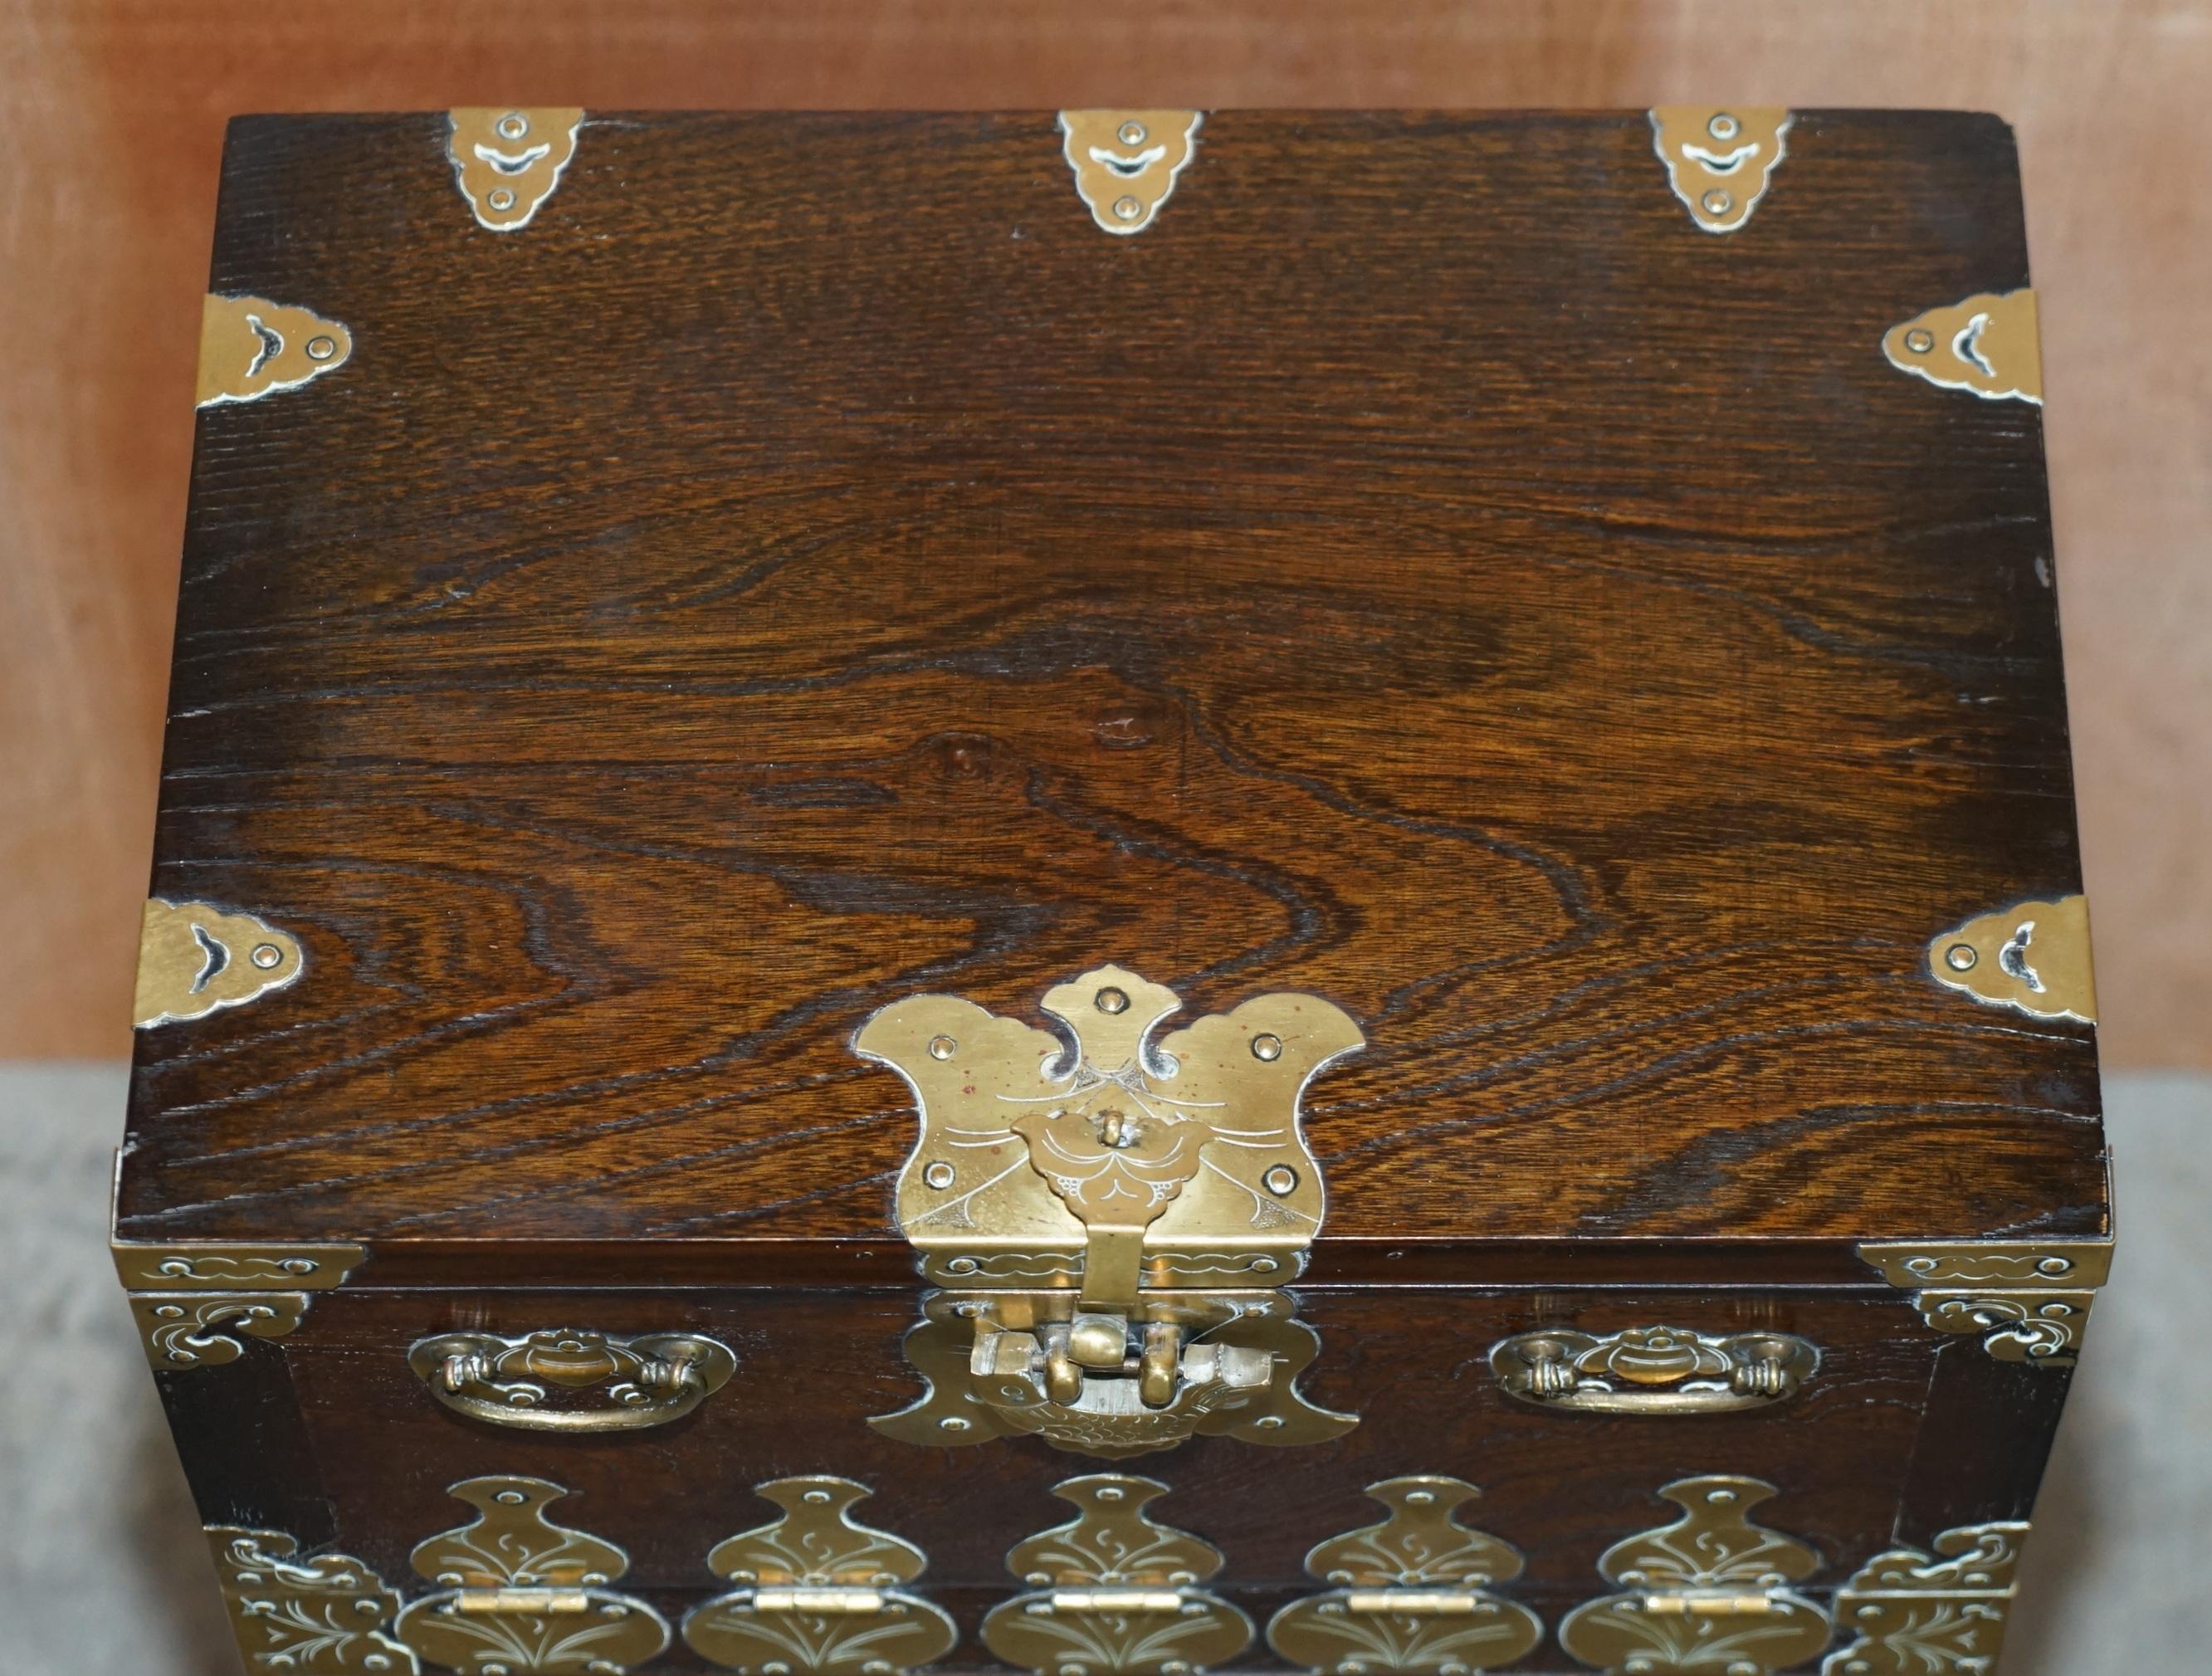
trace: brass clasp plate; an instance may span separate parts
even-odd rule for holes
[[[1314,1074],[1364,1041],[1340,1008],[1310,994],[1264,995],[1154,1041],[1155,1027],[1180,1005],[1175,993],[1110,965],[1049,991],[1042,1009],[1066,1027],[1066,1039],[950,996],[920,995],[881,1009],[854,1037],[857,1054],[900,1072],[917,1096],[922,1133],[896,1187],[896,1216],[927,1277],[956,1290],[931,1294],[908,1353],[933,1388],[919,1404],[875,1423],[890,1435],[938,1445],[1033,1432],[1061,1447],[1113,1456],[1170,1446],[1199,1430],[1285,1444],[1338,1435],[1354,1422],[1307,1405],[1290,1383],[1316,1348],[1278,1282],[1294,1277],[1325,1211],[1321,1172],[1299,1130],[1298,1100]]]

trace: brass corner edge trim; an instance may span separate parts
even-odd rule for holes
[[[304,307],[280,303],[261,296],[216,293],[204,298],[197,375],[196,408],[204,409],[225,404],[250,402],[307,384],[346,363],[354,343],[348,327]]]
[[[1649,110],[1655,151],[1666,168],[1670,186],[1699,228],[1710,234],[1728,234],[1745,225],[1771,185],[1774,172],[1787,155],[1786,137],[1796,118],[1790,111],[1778,107],[1734,106],[1726,108],[1665,106]]]
[[[2005,293],[1978,293],[1953,304],[1930,308],[1891,328],[1881,340],[1884,354],[1893,366],[1943,389],[1967,391],[1986,400],[2016,399],[2039,405],[2044,398],[2036,301],[2033,288],[2024,287]]]
[[[241,1656],[252,1669],[417,1673],[421,1667],[413,1650],[385,1633],[401,1606],[400,1594],[360,1560],[343,1552],[326,1552],[303,1557],[297,1539],[282,1532],[211,1524],[204,1527],[218,1572],[222,1594]]]
[[[2110,1239],[2086,1240],[1862,1242],[1857,1254],[1893,1286],[1911,1292],[1912,1303],[1928,1326],[1942,1333],[1982,1335],[1984,1350],[1997,1359],[2048,1368],[2073,1366],[2096,1293],[2109,1277],[2113,1243]]]
[[[2027,901],[1973,917],[1930,939],[1926,969],[1939,983],[1992,1007],[2010,1008],[2036,1018],[2098,1023],[2088,908],[2086,896],[2079,893]]]
[[[1996,1665],[2015,1591],[2014,1571],[2030,1527],[2026,1521],[1998,1521],[1947,1529],[1935,1539],[1933,1553],[1903,1546],[1875,1556],[1838,1590],[1835,1604],[1837,1618],[1856,1638],[1824,1661],[1821,1676],[1943,1676],[1988,1671]]]
[[[1056,118],[1064,157],[1073,172],[1078,191],[1100,229],[1115,235],[1133,235],[1149,227],[1172,193],[1179,176],[1193,160],[1203,113],[1194,110],[1061,110]]]
[[[492,232],[515,232],[526,228],[556,188],[574,153],[586,112],[580,107],[457,107],[448,111],[447,152],[458,187],[481,226]]]
[[[368,1259],[368,1248],[354,1243],[279,1244],[222,1242],[143,1243],[115,1239],[110,1245],[120,1281],[126,1290],[210,1292],[320,1291],[336,1289]]]
[[[226,910],[204,902],[173,902],[156,896],[144,904],[134,992],[133,1022],[139,1029],[192,1020],[225,1008],[241,1005],[295,982],[305,969],[305,954],[298,938],[247,912]]]

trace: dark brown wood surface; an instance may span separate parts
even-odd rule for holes
[[[307,304],[352,327],[352,361],[304,390],[200,416],[155,889],[252,909],[302,937],[308,975],[252,1006],[142,1035],[122,1205],[128,1237],[885,1240],[889,1181],[914,1132],[903,1088],[844,1045],[871,1008],[923,988],[1028,1013],[1049,983],[1113,958],[1216,1011],[1268,988],[1316,990],[1361,1020],[1371,1045],[1310,1090],[1308,1126],[1332,1184],[1331,1233],[1364,1242],[2096,1234],[2106,1229],[2092,1032],[1979,1007],[1922,975],[1928,938],[1985,908],[2079,887],[2038,410],[1936,390],[1884,362],[1881,332],[1921,307],[2027,280],[2010,135],[1987,117],[1802,112],[1768,198],[1741,234],[1705,235],[1668,189],[1644,117],[1215,113],[1159,222],[1133,240],[1103,235],[1078,201],[1049,115],[599,118],[538,221],[511,237],[478,229],[451,182],[441,116],[251,119],[233,131],[212,285]]]

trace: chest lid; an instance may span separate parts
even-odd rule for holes
[[[2028,279],[2012,139],[1993,118],[1903,112],[647,114],[533,111],[248,118],[233,127],[218,219],[119,1230],[131,1242],[359,1242],[383,1277],[863,1279],[974,1254],[926,1230],[985,1157],[1011,1168],[974,1235],[1097,1265],[1310,1249],[1312,1279],[1871,1278],[1862,1241],[2100,1239],[2108,1225]]]

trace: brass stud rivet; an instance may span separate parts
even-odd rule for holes
[[[1717,114],[1708,122],[1708,132],[1713,138],[1725,142],[1733,139],[1740,131],[1740,124],[1733,116],[1724,112]]]
[[[252,964],[264,970],[271,969],[281,963],[283,957],[281,950],[273,944],[263,944],[255,947],[249,956]]]
[[[1268,1032],[1255,1035],[1250,1043],[1250,1051],[1255,1058],[1263,1061],[1271,1062],[1279,1058],[1284,1046],[1279,1037]]]
[[[1735,1491],[1725,1489],[1717,1489],[1708,1494],[1708,1503],[1717,1505],[1723,1505],[1732,1503],[1737,1498]]]
[[[953,1185],[956,1176],[955,1168],[945,1161],[936,1161],[928,1165],[924,1172],[924,1181],[933,1189],[943,1190]]]
[[[1259,1418],[1253,1423],[1256,1428],[1268,1430],[1277,1429],[1284,1425],[1284,1419],[1279,1415],[1266,1415]]]
[[[1960,943],[1953,945],[1945,951],[1945,963],[1954,970],[1963,972],[1972,969],[1978,962],[1978,951],[1970,944]]]
[[[337,352],[336,340],[325,335],[319,335],[308,340],[305,346],[305,351],[311,361],[320,361],[328,360]]]
[[[185,1313],[181,1306],[171,1305],[164,1305],[158,1308],[154,1313],[160,1318],[172,1320],[181,1318]]]
[[[950,1060],[957,1051],[957,1044],[956,1040],[948,1035],[939,1035],[931,1039],[927,1045],[927,1050],[933,1057],[941,1061]]]
[[[1115,1503],[1124,1498],[1124,1492],[1121,1487],[1115,1485],[1106,1485],[1099,1488],[1097,1493],[1099,1500],[1109,1503]]]
[[[1132,120],[1124,123],[1118,131],[1118,137],[1123,144],[1133,146],[1143,143],[1147,137],[1147,131],[1141,123]]]
[[[832,1498],[827,1491],[817,1489],[809,1491],[805,1493],[804,1498],[808,1503],[818,1505],[828,1503]]]
[[[504,1504],[513,1505],[525,1503],[527,1498],[524,1492],[515,1490],[507,1490],[497,1493],[495,1499]]]
[[[1731,195],[1723,190],[1716,188],[1705,192],[1701,200],[1702,205],[1708,213],[1714,216],[1726,215],[1734,208],[1734,200]]]
[[[529,124],[526,118],[521,112],[511,112],[501,118],[497,125],[497,131],[501,137],[509,140],[520,139],[529,132]]]
[[[1408,1503],[1413,1505],[1428,1505],[1435,1500],[1433,1493],[1426,1491],[1415,1491],[1409,1493],[1407,1497]]]
[[[509,189],[501,186],[487,195],[487,202],[490,208],[496,211],[505,211],[513,208],[516,201],[515,194]]]
[[[1927,354],[1933,349],[1935,342],[1933,335],[1925,329],[1916,328],[1907,332],[1905,342],[1908,349],[1916,354]]]
[[[964,1432],[971,1429],[972,1423],[966,1418],[954,1416],[943,1418],[939,1422],[941,1429],[955,1433]]]
[[[1127,221],[1137,219],[1142,213],[1143,206],[1141,201],[1133,196],[1125,196],[1114,202],[1113,210],[1118,219]]]
[[[1119,1014],[1127,1008],[1129,1000],[1126,993],[1116,987],[1102,987],[1097,993],[1095,999],[1097,1010],[1109,1014]]]
[[[1287,1165],[1278,1164],[1270,1168],[1263,1175],[1263,1182],[1269,1192],[1279,1196],[1285,1196],[1295,1189],[1298,1182],[1297,1172]]]

